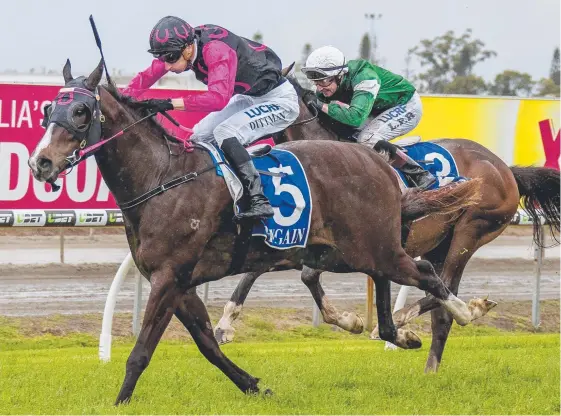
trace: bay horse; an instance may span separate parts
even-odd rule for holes
[[[196,145],[186,151],[183,143],[169,142],[164,129],[152,119],[144,104],[122,96],[113,85],[100,86],[103,70],[103,59],[88,77],[73,78],[69,60],[63,68],[64,86],[55,98],[45,133],[30,156],[28,163],[35,178],[40,181],[53,183],[63,171],[83,160],[87,153],[95,149],[95,158],[103,178],[123,212],[126,235],[136,266],[150,282],[151,288],[140,333],[127,361],[124,380],[115,404],[129,401],[140,376],[147,367],[160,340],[173,315],[184,325],[207,360],[220,369],[243,393],[260,393],[259,380],[230,361],[221,350],[214,336],[207,310],[195,290],[198,285],[240,272],[263,273],[270,270],[311,268],[339,272],[364,272],[380,282],[412,285],[428,291],[451,313],[459,324],[466,325],[488,305],[484,300],[470,301],[468,306],[445,287],[428,260],[415,261],[401,247],[401,216],[416,218],[435,211],[451,216],[475,203],[479,195],[479,180],[462,183],[448,192],[421,193],[413,191],[403,197],[392,169],[374,150],[335,141],[295,141],[281,146],[298,157],[306,172],[313,201],[309,238],[306,248],[275,250],[267,246],[261,238],[250,238],[243,261],[237,257],[240,237],[252,224],[242,224],[241,233],[232,221],[233,213],[232,199],[223,178],[215,174],[216,166],[206,149]],[[379,312],[390,319],[380,321],[380,331],[397,337],[406,336],[407,331],[394,329],[390,309]]]
[[[560,178],[559,172],[553,169],[536,167],[508,167],[500,158],[478,143],[464,139],[440,139],[431,141],[444,147],[452,154],[462,175],[471,178],[480,178],[482,182],[482,197],[479,203],[472,206],[453,219],[442,215],[425,217],[414,222],[407,237],[405,247],[406,252],[413,257],[421,256],[431,262],[445,283],[457,295],[463,272],[469,260],[479,248],[495,239],[506,229],[516,212],[522,197],[522,207],[533,221],[534,242],[539,245],[541,229],[540,216],[546,220],[552,235],[559,232]],[[404,308],[393,315],[394,324],[399,328],[424,313],[431,311],[432,342],[425,368],[426,372],[437,371],[441,362],[444,349],[452,324],[452,316],[435,301],[432,295],[428,296]],[[303,103],[302,97],[315,92],[303,88],[294,77],[289,77],[300,98],[300,117],[275,142],[282,143],[303,139],[348,140],[351,131],[331,119],[323,113],[313,115]],[[326,323],[336,325],[352,333],[361,333],[364,329],[363,319],[353,312],[339,312],[326,296],[319,279],[322,271],[304,267],[301,276],[303,283],[308,287]],[[215,335],[219,343],[232,342],[234,335],[233,321],[240,315],[245,300],[255,280],[260,276],[256,273],[247,273],[242,276],[215,329]],[[376,304],[390,301],[387,293],[378,293],[381,288],[376,285]],[[371,335],[371,339],[385,339],[376,327]],[[286,76],[292,70],[292,65],[283,70]],[[404,348],[408,345],[397,345]]]

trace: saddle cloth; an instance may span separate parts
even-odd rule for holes
[[[306,246],[309,233],[312,210],[312,202],[309,184],[304,170],[299,160],[293,153],[283,149],[272,148],[271,144],[258,142],[257,146],[248,149],[255,165],[260,174],[265,196],[269,199],[274,211],[274,217],[254,223],[252,235],[264,237],[264,242],[271,247],[277,249],[286,249]],[[241,183],[231,168],[227,163],[221,151],[214,145],[207,143],[199,143],[208,150],[216,164],[216,171],[218,175],[223,176],[234,202],[234,211],[239,211],[238,204],[243,195]]]
[[[401,145],[410,157],[418,163],[422,167],[437,177],[437,182],[429,189],[437,189],[454,182],[463,181],[467,180],[467,178],[460,176],[455,160],[449,151],[440,145],[430,142],[413,142],[411,145],[396,141],[394,144]],[[410,187],[407,177],[399,170],[395,169],[397,175],[400,181],[400,185],[406,188]]]

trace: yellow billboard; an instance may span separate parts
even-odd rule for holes
[[[560,101],[551,99],[528,99],[481,97],[435,96],[422,96],[423,116],[419,125],[410,134],[419,135],[425,140],[440,138],[466,138],[480,143],[502,158],[508,164],[546,166],[559,169],[560,147]]]

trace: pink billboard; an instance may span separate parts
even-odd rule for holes
[[[57,192],[50,192],[50,185],[38,182],[32,176],[26,162],[35,146],[43,135],[44,130],[41,126],[43,115],[43,109],[57,94],[60,86],[0,84],[0,210],[37,209],[116,209],[116,203],[102,179],[93,157],[79,164],[69,175],[59,178],[58,184],[63,187]],[[202,91],[185,91],[155,89],[145,92],[142,98],[152,98],[175,97],[187,94],[198,94]],[[191,127],[206,114],[178,111],[171,111],[171,115],[184,126]]]

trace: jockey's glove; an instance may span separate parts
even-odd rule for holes
[[[149,110],[160,113],[163,113],[167,111],[175,109],[174,108],[171,99],[149,99],[144,101],[144,102]]]
[[[323,107],[324,103],[318,99],[318,97],[314,94],[308,94],[307,96],[303,97],[303,101],[306,106],[311,109],[312,109],[316,108],[317,112],[321,112]]]

